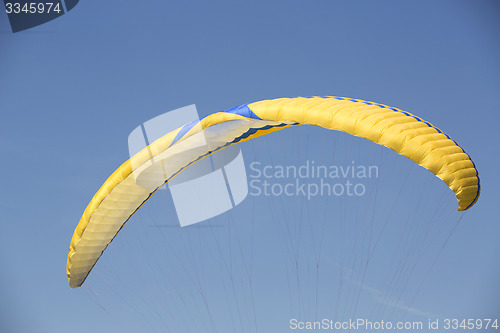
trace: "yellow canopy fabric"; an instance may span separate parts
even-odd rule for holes
[[[67,263],[67,275],[72,288],[81,286],[104,250],[134,213],[146,202],[157,189],[190,165],[215,152],[234,144],[292,126],[307,124],[344,132],[364,138],[389,148],[429,170],[446,183],[456,195],[460,210],[467,210],[477,201],[480,191],[480,181],[475,164],[460,146],[438,128],[418,117],[399,109],[376,103],[356,99],[333,97],[309,97],[285,98],[255,102],[212,114],[198,121],[186,125],[161,137],[120,166],[105,182],[90,201],[77,226],[71,240]],[[199,145],[199,135],[204,137],[205,144]]]

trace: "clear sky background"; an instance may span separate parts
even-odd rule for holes
[[[116,323],[123,319],[113,308],[123,302],[118,297],[95,301],[92,291],[72,290],[68,285],[65,270],[67,252],[72,233],[88,201],[110,173],[128,158],[127,138],[130,131],[145,121],[170,110],[194,103],[202,115],[258,100],[288,96],[335,95],[371,100],[405,109],[437,125],[460,143],[476,163],[481,177],[482,192],[479,201],[465,216],[451,237],[423,289],[430,293],[419,307],[438,307],[447,314],[465,318],[500,316],[498,277],[500,273],[500,227],[498,215],[498,166],[500,162],[498,143],[500,76],[500,5],[498,1],[145,1],[83,1],[69,13],[35,29],[11,34],[6,13],[0,13],[0,153],[1,158],[0,243],[0,331],[5,332],[55,332],[124,331]],[[127,263],[123,259],[105,279],[113,279]],[[318,154],[332,147],[323,140],[310,154]],[[293,131],[281,137],[281,142],[293,141],[298,131]],[[165,331],[152,322],[144,327],[150,331]],[[252,158],[269,162],[269,155],[255,154]],[[235,210],[235,219],[244,219],[246,215]],[[129,244],[134,244],[134,236],[128,232]],[[96,282],[98,292],[107,290]],[[287,323],[278,323],[284,333]]]

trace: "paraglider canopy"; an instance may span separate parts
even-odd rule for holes
[[[477,201],[480,191],[480,182],[475,164],[458,144],[434,125],[406,111],[380,104],[356,99],[337,97],[301,97],[267,100],[243,105],[220,112],[214,113],[166,134],[135,155],[119,167],[106,181],[93,197],[84,212],[71,240],[67,263],[67,275],[72,288],[81,286],[104,250],[134,213],[162,186],[186,168],[215,152],[234,144],[289,127],[304,124],[314,125],[351,134],[387,147],[404,156],[432,172],[449,186],[457,197],[459,210],[467,210]],[[205,144],[199,145],[201,135]]]

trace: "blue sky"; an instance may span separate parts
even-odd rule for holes
[[[125,320],[116,309],[124,304],[116,295],[97,299],[108,291],[103,281],[124,273],[119,289],[141,284],[135,277],[129,284],[122,268],[128,264],[123,258],[114,264],[111,259],[121,251],[134,258],[134,225],[124,232],[123,243],[113,244],[102,268],[111,267],[111,273],[91,281],[95,289],[71,290],[66,280],[65,265],[70,238],[84,208],[106,177],[128,157],[127,136],[136,126],[160,114],[193,103],[202,115],[257,100],[288,96],[337,95],[371,100],[405,109],[439,126],[463,146],[476,163],[482,180],[482,193],[478,203],[462,219],[421,290],[426,296],[416,301],[424,312],[434,313],[437,305],[448,315],[468,318],[500,316],[498,279],[499,267],[498,180],[499,149],[496,140],[500,118],[497,99],[500,88],[499,3],[492,1],[237,1],[127,2],[114,0],[103,2],[83,1],[68,14],[39,27],[12,35],[5,13],[0,13],[0,115],[1,119],[0,150],[2,158],[0,255],[3,264],[0,279],[0,327],[7,332],[123,331],[116,323]],[[298,130],[277,134],[274,147],[271,138],[241,147],[246,157],[272,164],[294,151],[280,147],[290,142],[302,145]],[[317,160],[330,147],[323,134],[306,129],[305,135],[321,144],[303,147]],[[241,209],[233,212],[235,220],[244,220],[250,211],[262,222],[267,217],[254,209],[248,197]],[[159,242],[149,248],[147,212],[137,217],[147,253],[160,248]],[[131,300],[144,294],[131,287],[128,302],[136,313],[160,307],[152,303],[147,308]],[[163,331],[157,320],[142,319],[148,331]],[[359,146],[359,159],[368,146],[345,137],[338,141]],[[143,209],[163,214],[158,201]],[[255,269],[257,275],[273,267],[268,264]],[[266,150],[269,143],[271,152],[256,154],[253,149]],[[254,204],[266,204],[263,198],[256,198]],[[453,194],[444,188],[446,195],[453,200]],[[223,223],[226,216],[212,223]],[[288,328],[284,322],[275,327]]]

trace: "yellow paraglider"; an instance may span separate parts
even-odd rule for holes
[[[459,210],[467,210],[477,201],[480,191],[480,182],[475,164],[459,145],[438,128],[418,117],[400,109],[362,100],[339,97],[300,97],[259,101],[212,114],[198,121],[186,125],[161,137],[120,166],[105,182],[92,199],[85,210],[72,237],[67,263],[67,274],[71,288],[81,286],[103,252],[119,231],[130,218],[155,191],[190,165],[215,152],[234,144],[289,127],[304,124],[314,125],[355,135],[385,146],[406,157],[432,172],[449,186],[457,197]],[[199,145],[201,134],[205,143]]]

